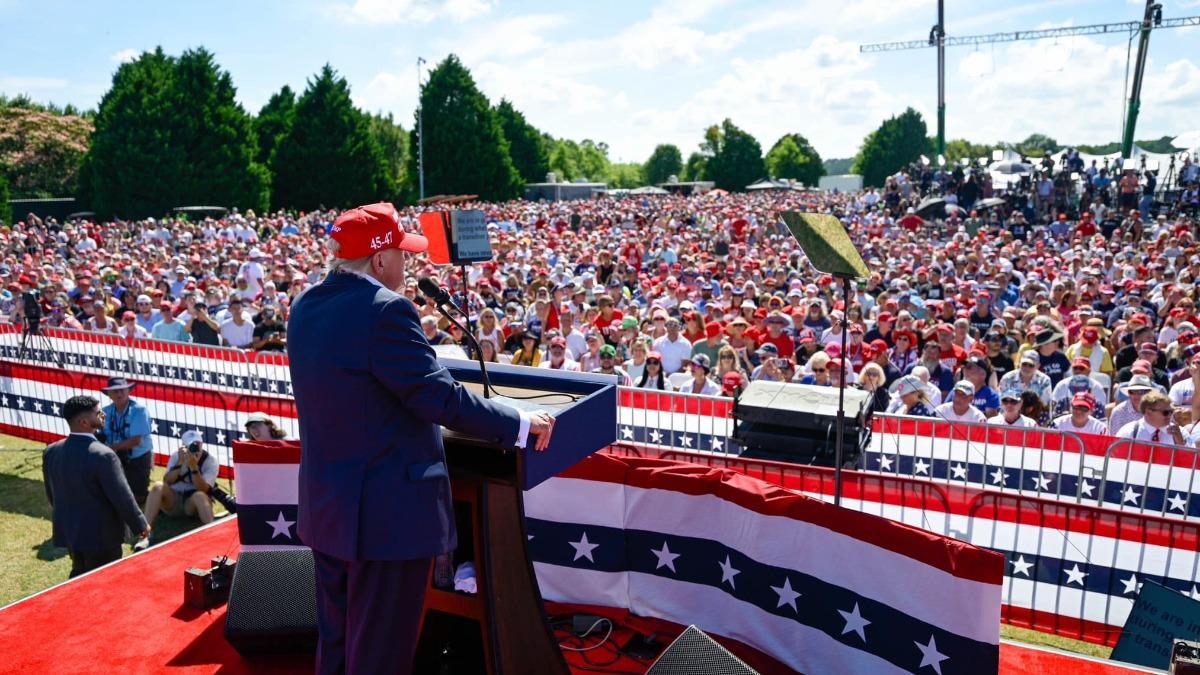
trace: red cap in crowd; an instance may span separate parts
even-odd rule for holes
[[[339,245],[337,257],[344,259],[364,258],[385,249],[394,248],[415,253],[424,252],[430,243],[424,236],[405,232],[399,224],[399,214],[391,203],[382,202],[348,210],[338,217],[329,234]]]

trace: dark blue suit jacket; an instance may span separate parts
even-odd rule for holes
[[[43,477],[47,497],[53,507],[53,544],[75,551],[97,552],[119,547],[124,539],[126,525],[135,532],[141,532],[146,526],[146,522],[127,482],[116,453],[103,444],[86,436],[73,434],[48,446],[43,454]]]
[[[456,547],[455,523],[439,425],[503,445],[515,445],[521,423],[517,411],[488,401],[466,390],[438,363],[421,330],[415,305],[402,296],[350,273],[334,273],[299,297],[292,309],[288,327],[288,349],[294,395],[299,418],[301,451],[298,532],[304,543],[315,550],[345,560],[401,560],[436,556]]]

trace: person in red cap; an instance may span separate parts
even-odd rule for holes
[[[1080,332],[1080,340],[1068,346],[1066,356],[1074,363],[1083,358],[1089,362],[1089,371],[1103,374],[1111,380],[1115,374],[1115,369],[1112,355],[1102,342],[1102,337],[1107,334],[1103,324],[1103,319],[1089,319]]]
[[[330,230],[328,275],[296,300],[289,321],[288,355],[302,447],[296,538],[312,549],[315,568],[319,637],[316,672],[411,672],[426,585],[433,559],[455,549],[457,536],[440,426],[444,426],[506,447],[525,447],[528,434],[535,434],[534,451],[547,449],[554,421],[546,412],[522,413],[469,392],[441,366],[421,330],[415,305],[402,295],[408,256],[425,251],[429,241],[402,228],[394,205],[379,203],[345,211]]]
[[[722,394],[727,397],[736,398],[740,395],[744,388],[744,379],[739,371],[728,371],[722,377]]]
[[[1064,431],[1102,435],[1107,435],[1107,428],[1104,422],[1094,417],[1093,413],[1097,406],[1097,401],[1092,394],[1084,392],[1072,395],[1070,412],[1055,419],[1053,423],[1053,428]]]

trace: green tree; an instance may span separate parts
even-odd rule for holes
[[[821,157],[804,136],[795,133],[782,136],[767,154],[765,162],[769,173],[772,177],[798,180],[807,186],[816,186],[821,176],[826,175]]]
[[[4,175],[0,172],[0,224],[12,224],[12,214],[11,207],[9,203],[10,195],[8,183]]]
[[[683,169],[682,156],[678,147],[672,144],[659,144],[654,150],[643,166],[643,173],[647,184],[654,185],[665,183],[671,175],[679,177]]]
[[[370,133],[367,117],[352,105],[349,84],[327,63],[318,74],[310,80],[296,104],[294,121],[275,149],[273,163],[273,203],[277,206],[308,210],[320,207],[349,207],[387,199],[397,191],[389,178],[389,170],[383,152]]]
[[[927,134],[926,125],[920,113],[909,107],[902,114],[887,119],[864,139],[851,171],[864,177],[864,185],[881,187],[887,176],[932,151]]]
[[[707,171],[707,160],[705,156],[699,152],[693,152],[689,156],[680,176],[680,181],[690,182],[697,181],[708,180]]]
[[[40,106],[21,107],[14,102],[7,105],[0,99],[0,174],[6,178],[12,192],[18,198],[40,198],[72,196],[76,194],[79,171],[86,153],[93,128],[91,120],[77,115],[55,113]]]
[[[971,164],[975,164],[980,157],[986,158],[991,162],[991,153],[993,146],[984,144],[976,144],[964,139],[954,139],[946,141],[945,156],[948,165],[958,164],[962,159],[967,159]]]
[[[127,218],[161,215],[180,203],[209,204],[264,209],[268,202],[268,174],[255,160],[257,146],[250,118],[235,100],[236,92],[229,74],[219,70],[211,54],[204,49],[190,50],[176,59],[157,49],[119,67],[109,91],[105,94],[96,115],[91,144],[80,173],[80,197],[104,218],[116,215]]]
[[[270,179],[266,167],[256,161],[258,148],[251,118],[236,100],[236,89],[228,72],[220,71],[212,54],[203,48],[186,51],[178,58],[170,92],[170,102],[174,107],[171,150],[180,156],[179,172],[175,175],[173,199],[180,204],[214,204],[266,210],[268,203]]]
[[[257,161],[265,166],[270,166],[273,153],[280,140],[290,129],[294,116],[296,101],[294,92],[288,85],[284,85],[279,92],[273,94],[254,120],[258,144]]]
[[[113,78],[112,85],[101,100],[97,113],[90,147],[81,169],[79,193],[82,201],[104,218],[116,215],[127,218],[162,214],[175,203],[173,179],[179,172],[180,158],[171,152],[171,141],[176,113],[171,107],[170,92],[176,62],[159,47],[119,66]]]
[[[404,188],[407,184],[406,175],[409,147],[409,137],[401,125],[395,122],[392,116],[389,112],[386,116],[381,114],[367,114],[368,129],[372,138],[382,153],[388,172],[388,181],[397,191],[393,194],[385,197],[396,204],[410,201],[411,197]]]
[[[1033,133],[1025,139],[1016,144],[1013,149],[1022,154],[1030,156],[1040,156],[1047,151],[1051,153],[1056,152],[1063,147],[1053,138],[1041,133]]]
[[[452,54],[430,72],[428,81],[421,89],[420,104],[423,115],[423,143],[426,194],[477,194],[483,199],[496,201],[510,199],[520,194],[522,186],[521,176],[513,164],[509,147],[497,115],[475,83],[468,69]],[[410,158],[410,175],[416,175],[416,156]],[[410,144],[417,144],[416,129]]]
[[[505,137],[509,144],[510,157],[521,178],[527,183],[543,182],[550,167],[548,152],[542,134],[528,122],[522,113],[513,107],[511,103],[503,98],[495,109]]]
[[[578,161],[580,153],[578,145],[572,141],[555,139],[548,139],[549,148],[548,157],[549,167],[559,181],[572,181],[582,176]]]
[[[716,187],[732,191],[744,191],[746,186],[763,177],[766,171],[760,144],[748,133],[738,128],[727,118],[719,125],[713,125],[706,130],[705,140],[701,145],[701,152],[706,158],[705,172],[709,179],[714,181]]]
[[[612,188],[637,188],[644,184],[643,166],[635,162],[629,163],[611,163],[609,166],[609,171],[604,181]]]

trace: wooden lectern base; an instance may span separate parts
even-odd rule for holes
[[[422,619],[422,635],[417,657],[418,672],[482,673],[501,675],[534,673],[566,675],[569,671],[547,619],[527,550],[521,491],[516,482],[475,475],[456,475],[452,468],[452,487],[457,517],[459,547],[454,556],[455,565],[472,560],[476,569],[477,594],[469,595],[432,587],[432,572]]]

